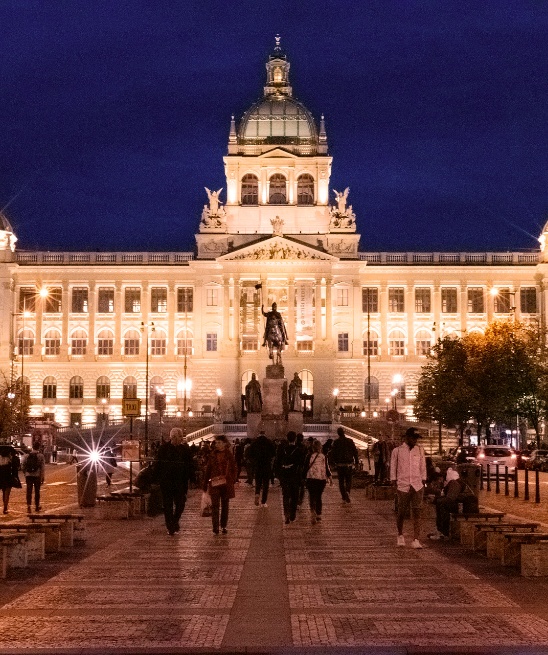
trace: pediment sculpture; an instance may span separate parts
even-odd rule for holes
[[[274,242],[257,247],[252,250],[248,250],[242,253],[232,256],[231,259],[238,260],[270,260],[274,259],[291,260],[311,260],[332,259],[327,257],[308,249],[278,242]]]

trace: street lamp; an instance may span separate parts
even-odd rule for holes
[[[393,407],[397,412],[397,397],[400,392],[401,388],[401,384],[403,380],[403,376],[400,374],[395,374],[392,379],[393,387],[391,394],[393,398]]]
[[[104,430],[106,419],[106,417],[105,408],[107,400],[106,398],[102,398],[101,400],[102,406],[102,426]]]
[[[337,401],[339,393],[339,389],[338,388],[334,388],[332,394],[333,394],[334,402],[334,407],[336,410],[337,406]]]
[[[148,457],[148,429],[149,391],[149,333],[155,331],[154,323],[147,324],[141,321],[141,333],[144,334],[146,329],[146,361],[145,384],[146,389],[145,404],[145,418],[144,441],[144,451],[145,457]]]

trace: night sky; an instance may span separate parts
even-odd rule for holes
[[[548,215],[548,4],[542,0],[384,0],[292,2],[233,2],[171,0],[0,0],[0,203],[16,231],[19,249],[84,250],[192,250],[202,208],[207,200],[204,189],[225,187],[222,157],[226,152],[231,112],[238,118],[263,92],[266,60],[278,32],[291,65],[290,78],[295,94],[318,119],[324,113],[333,168],[330,189],[350,188],[349,201],[357,215],[362,250],[517,250],[537,247],[536,239]]]

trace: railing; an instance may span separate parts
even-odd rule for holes
[[[431,265],[447,264],[462,265],[536,265],[539,261],[539,252],[521,253],[516,252],[496,253],[492,252],[474,253],[461,252],[457,253],[444,253],[440,252],[426,253],[407,252],[403,253],[390,253],[384,252],[378,253],[360,252],[357,257],[361,261],[366,261],[370,265],[389,265],[398,264]]]
[[[210,425],[188,434],[186,437],[186,439],[188,442],[213,436],[214,432],[213,429],[213,425]]]
[[[127,253],[120,252],[110,253],[76,252],[34,252],[16,251],[16,262],[23,265],[96,265],[115,264],[138,265],[153,265],[162,264],[167,265],[186,264],[194,259],[194,254],[190,252],[151,253],[147,252]]]

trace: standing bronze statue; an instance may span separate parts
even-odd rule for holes
[[[287,332],[281,315],[277,310],[277,303],[272,303],[272,310],[266,313],[264,311],[264,305],[261,306],[262,315],[266,317],[266,324],[264,334],[263,346],[268,348],[270,359],[274,360],[274,348],[276,351],[276,364],[281,364],[281,355],[284,345],[288,344]]]
[[[248,413],[260,413],[262,410],[262,400],[261,387],[259,382],[256,378],[256,374],[252,373],[251,379],[247,384],[245,388],[246,409]]]
[[[288,388],[289,402],[289,410],[294,411],[296,410],[295,406],[297,401],[297,398],[301,398],[302,388],[302,382],[297,372],[296,374],[295,372],[293,380],[290,383]]]

